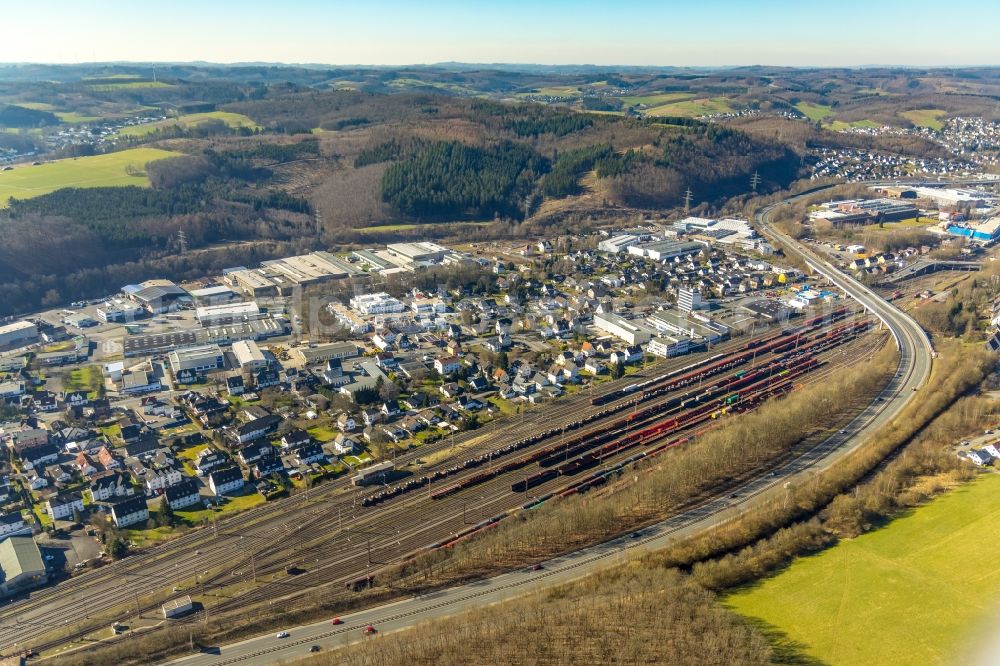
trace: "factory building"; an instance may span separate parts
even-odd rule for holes
[[[37,342],[39,338],[39,334],[37,326],[33,323],[26,321],[19,321],[6,325],[0,326],[0,349],[11,349],[28,345]]]
[[[214,370],[224,366],[224,356],[220,347],[216,344],[173,350],[168,356],[171,367],[175,375],[184,370],[199,373]]]
[[[267,359],[254,341],[237,341],[232,346],[232,350],[241,370],[256,370],[267,366]]]
[[[387,252],[392,256],[400,259],[409,264],[432,263],[441,262],[450,251],[449,249],[445,247],[432,242],[417,242],[415,243],[399,243],[387,245]]]
[[[260,319],[266,316],[260,310],[256,302],[251,301],[198,307],[196,311],[196,318],[202,326],[209,326],[234,323]]]
[[[407,307],[398,300],[384,292],[379,293],[359,295],[350,299],[350,304],[353,309],[363,315],[371,315],[403,312]]]
[[[649,341],[655,331],[641,322],[637,321],[627,320],[617,315],[609,313],[599,313],[594,315],[594,324],[601,329],[631,345],[641,344]]]

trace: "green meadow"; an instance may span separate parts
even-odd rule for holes
[[[1000,501],[1000,474],[986,474],[873,531],[812,556],[800,558],[780,573],[728,597],[727,604],[739,613],[783,634],[783,638],[801,647],[805,663],[821,662],[833,666],[893,666],[959,663],[957,655],[965,652],[981,625],[1000,607]]]
[[[145,174],[145,165],[149,162],[179,155],[179,153],[151,148],[136,148],[130,150],[74,159],[66,159],[48,162],[39,165],[21,164],[8,171],[0,171],[0,206],[5,206],[10,197],[22,199],[39,196],[65,187],[92,187],[133,185],[148,186],[149,182]]]

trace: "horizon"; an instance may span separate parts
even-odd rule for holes
[[[944,12],[926,0],[869,3],[847,0],[834,11],[822,6],[775,0],[760,0],[749,7],[737,0],[706,0],[697,7],[639,0],[625,7],[611,8],[592,0],[554,0],[541,6],[524,0],[512,0],[501,7],[481,1],[432,0],[419,6],[392,0],[362,6],[354,3],[288,0],[280,8],[261,0],[209,4],[177,0],[168,7],[139,7],[121,0],[98,0],[85,6],[66,0],[48,0],[44,18],[35,7],[11,6],[4,15],[8,31],[0,48],[0,64],[78,64],[128,62],[211,63],[278,63],[295,65],[399,67],[430,63],[507,63],[513,60],[557,66],[633,67],[730,68],[752,60],[770,67],[850,68],[889,67],[988,67],[1000,62],[1000,46],[991,31],[1000,21],[1000,8],[982,0],[966,0]]]

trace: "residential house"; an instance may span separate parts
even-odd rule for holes
[[[290,450],[294,450],[311,442],[311,437],[308,432],[302,429],[296,428],[283,435],[280,441],[283,449]]]
[[[277,450],[265,439],[261,439],[248,443],[238,452],[238,457],[243,464],[249,466],[258,462],[263,459],[269,459],[277,457]]]
[[[238,427],[234,431],[234,436],[238,443],[243,444],[267,435],[275,431],[283,420],[281,416],[274,414],[270,414],[266,416],[252,420]]]
[[[46,502],[46,511],[52,520],[60,520],[71,519],[75,511],[83,512],[84,508],[83,498],[81,494],[77,492],[73,492],[51,496]]]
[[[91,480],[89,489],[93,502],[105,501],[113,497],[120,497],[129,496],[134,494],[134,488],[124,473],[117,471],[111,471],[103,472],[94,476]]]
[[[318,462],[326,462],[326,457],[321,446],[316,442],[311,444],[307,444],[299,448],[295,453],[295,457],[297,464],[302,465]]]
[[[155,467],[147,470],[144,476],[144,481],[145,491],[147,495],[151,495],[158,494],[167,488],[182,482],[185,478],[179,469],[169,465]]]
[[[57,446],[53,444],[42,444],[25,449],[20,453],[20,457],[23,462],[26,469],[35,469],[39,470],[43,469],[46,465],[54,463],[58,460],[59,454],[59,450]]]
[[[71,481],[73,477],[71,473],[64,467],[58,464],[50,465],[45,468],[45,475],[57,485],[61,486]]]
[[[113,502],[110,507],[112,519],[117,528],[122,528],[137,524],[144,524],[149,518],[149,511],[145,497],[140,495],[136,496],[126,497]]]
[[[386,400],[381,405],[380,411],[384,417],[388,420],[394,419],[401,414],[398,402],[395,400]]]
[[[439,392],[446,397],[450,398],[454,398],[462,393],[461,387],[455,381],[441,385],[439,388]]]
[[[340,455],[349,455],[354,453],[358,448],[358,442],[353,438],[340,433],[335,439],[333,443],[333,448],[336,453]]]
[[[280,457],[276,456],[269,458],[262,458],[255,464],[251,467],[251,471],[254,477],[258,479],[274,474],[282,474],[286,471],[284,465]]]
[[[18,511],[7,513],[0,515],[0,538],[4,538],[14,534],[26,531],[30,531],[30,527],[26,527],[22,514]]]
[[[208,485],[214,494],[218,496],[234,493],[242,490],[245,482],[242,473],[239,468],[232,466],[217,469],[208,475]]]
[[[90,400],[87,391],[73,391],[69,392],[64,392],[63,401],[67,408],[81,408],[89,404]]]
[[[337,427],[343,432],[352,432],[358,428],[357,423],[351,414],[343,413],[337,417]]]
[[[244,379],[242,375],[233,375],[226,378],[226,385],[228,394],[232,396],[236,396],[244,394],[246,389]]]
[[[165,500],[173,511],[201,502],[197,484],[192,480],[186,479],[177,484],[166,487],[163,491],[164,502]]]
[[[105,470],[121,469],[122,465],[120,458],[115,455],[107,446],[102,446],[97,453],[97,460]]]
[[[217,468],[228,465],[229,459],[222,453],[211,448],[206,448],[197,455],[195,462],[195,468],[198,475],[203,476]]]
[[[434,364],[435,369],[441,376],[447,376],[459,371],[461,368],[461,361],[455,356],[447,356],[435,359]]]

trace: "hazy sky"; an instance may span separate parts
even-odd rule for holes
[[[321,63],[338,64],[409,64],[447,61],[563,64],[686,65],[765,64],[792,65],[852,65],[875,64],[928,65],[1000,64],[1000,3],[996,0],[959,0],[944,3],[925,0],[795,0],[577,0],[462,0],[370,0],[363,2],[328,0],[170,0],[163,2],[104,0],[9,0],[3,3],[0,62],[176,61]]]

